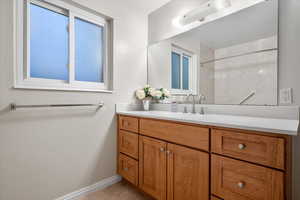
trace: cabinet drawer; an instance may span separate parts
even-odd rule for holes
[[[212,193],[215,195],[225,199],[236,200],[284,200],[284,189],[283,185],[284,181],[284,173],[282,172],[264,167],[258,166],[244,162],[215,155],[212,155]]]
[[[132,133],[127,131],[119,130],[119,151],[136,159],[138,159],[138,134]]]
[[[266,136],[257,135],[241,133],[221,130],[212,130],[212,152],[228,156],[235,158],[260,164],[280,169],[285,169],[285,142],[283,138],[278,138]]]
[[[125,116],[119,116],[119,128],[125,130],[134,132],[138,133],[139,129],[138,120],[138,118]]]
[[[148,119],[140,119],[140,133],[144,135],[180,144],[208,151],[209,149],[209,129],[207,128],[200,127],[180,124],[163,121],[154,120]]]
[[[214,200],[223,200],[221,199],[220,199],[214,196],[210,196],[212,197],[209,199]]]
[[[118,173],[124,178],[133,184],[137,186],[138,184],[138,161],[135,160],[129,157],[122,154],[119,154],[118,169]]]

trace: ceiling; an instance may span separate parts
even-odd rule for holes
[[[157,9],[161,7],[165,4],[171,1],[172,0],[126,0],[126,4],[127,3],[132,7],[137,8],[141,11],[147,14],[149,14]]]

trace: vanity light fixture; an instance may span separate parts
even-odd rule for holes
[[[179,20],[181,25],[186,25],[196,21],[204,21],[206,17],[220,10],[227,8],[231,6],[231,4],[230,0],[209,0],[209,1],[203,4],[198,8],[195,9],[191,11],[186,14]]]

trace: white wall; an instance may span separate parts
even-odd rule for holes
[[[299,80],[300,72],[300,58],[299,54],[300,42],[300,1],[298,0],[279,0],[279,18],[280,23],[279,28],[279,67],[278,82],[279,88],[293,88],[293,98],[294,100],[293,105],[300,105],[300,78]],[[176,35],[182,31],[175,27],[174,26],[171,21],[177,15],[183,14],[185,13],[184,9],[189,10],[196,7],[197,2],[202,2],[197,0],[192,0],[182,1],[181,5],[179,0],[173,0],[172,2],[157,10],[149,15],[149,42],[155,42]],[[294,138],[294,176],[294,193],[295,197],[294,200],[300,199],[300,136]]]
[[[280,16],[279,22],[280,26],[279,33],[279,47],[280,51],[279,56],[279,88],[293,88],[293,95],[294,105],[300,105],[300,81],[299,77],[300,73],[300,58],[299,54],[300,42],[300,11],[300,0],[280,0],[280,8],[279,12]],[[294,175],[293,173],[294,181],[294,200],[300,199],[300,136],[294,138],[294,166]]]
[[[13,76],[13,0],[0,0],[0,66],[1,70],[0,77],[0,200],[50,200],[89,185],[116,174],[116,128],[114,107],[116,102],[129,102],[133,100],[133,90],[146,84],[146,69],[147,23],[147,15],[134,8],[133,4],[128,5],[126,1],[114,0],[76,0],[76,2],[87,6],[115,19],[114,82],[115,90],[113,94],[74,92],[12,90]],[[61,109],[25,110],[10,113],[7,109],[10,102],[21,104],[75,103],[96,103],[103,100],[106,107],[95,113],[92,109]]]
[[[155,88],[162,88],[171,89],[171,58],[172,44],[170,40],[166,40],[168,41],[163,41],[159,43],[154,44],[148,47],[148,84]]]

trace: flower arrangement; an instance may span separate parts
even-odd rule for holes
[[[170,97],[171,95],[170,91],[164,88],[160,88],[159,90],[161,93],[161,97],[158,99],[163,100]]]
[[[163,88],[157,89],[150,87],[152,86],[146,85],[144,88],[136,90],[135,94],[137,99],[142,100],[143,102],[143,104],[144,110],[148,111],[149,109],[150,100],[152,99],[155,100],[163,100],[170,97],[171,96],[170,92],[166,89]]]
[[[146,85],[144,88],[136,90],[135,94],[137,98],[137,99],[141,100],[145,100],[145,99],[149,100],[153,99],[158,100],[163,100],[170,97],[171,96],[170,92],[166,89],[163,88],[157,89],[150,87],[152,86]]]

